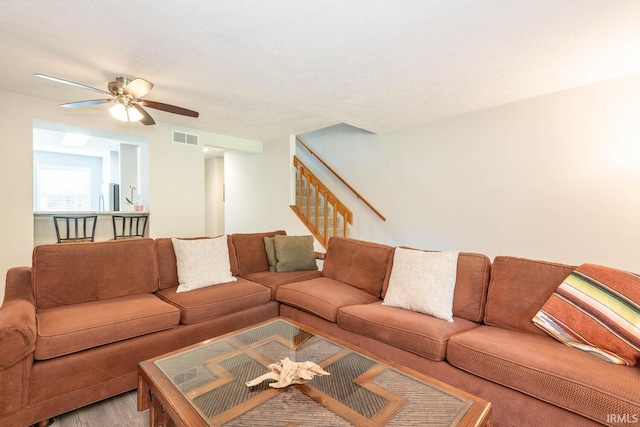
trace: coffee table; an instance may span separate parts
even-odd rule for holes
[[[345,342],[314,329],[283,318],[278,318],[139,363],[138,410],[150,409],[151,426],[287,426],[412,426],[440,425],[445,426],[491,426],[491,403],[405,367],[386,362]],[[331,374],[327,376],[317,376],[304,384],[278,389],[268,387],[268,381],[248,389],[244,383],[268,372],[267,365],[285,358],[298,362],[312,361]]]

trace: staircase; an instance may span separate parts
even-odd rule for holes
[[[300,160],[297,156],[294,156],[293,164],[296,171],[296,204],[290,207],[305,224],[318,241],[327,249],[330,237],[335,236],[348,237],[350,224],[353,224],[353,214]]]

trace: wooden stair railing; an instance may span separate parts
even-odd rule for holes
[[[296,204],[290,207],[294,211],[325,249],[327,248],[330,237],[335,236],[348,237],[349,224],[353,224],[353,214],[295,155],[293,161],[296,172]]]
[[[296,136],[296,141],[301,145],[326,168],[330,172],[342,183],[359,199],[370,209],[383,221],[386,221],[386,218],[366,199],[357,191],[340,175],[323,159],[299,136]]]

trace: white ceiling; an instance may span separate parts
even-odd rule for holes
[[[386,132],[459,114],[626,75],[640,73],[640,0],[324,0],[318,1],[282,0],[259,1],[237,0],[135,0],[56,0],[1,0],[0,5],[0,90],[49,99],[60,103],[99,98],[100,94],[33,77],[33,73],[43,73],[103,89],[115,76],[142,77],[156,84],[147,98],[200,111],[198,120],[149,109],[155,120],[228,135],[261,140],[296,133],[302,133],[343,122],[375,132]],[[106,106],[94,106],[97,112],[106,114]],[[78,114],[72,109],[64,114]]]

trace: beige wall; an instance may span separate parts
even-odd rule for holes
[[[0,288],[0,301],[4,296],[4,275],[10,266],[31,265],[31,253],[33,246],[33,239],[32,152],[32,117],[28,105],[23,104],[21,99],[0,92],[0,129],[2,129],[2,140],[0,144],[0,200],[2,204],[0,211],[0,235],[2,239],[0,246],[0,270],[3,277]]]
[[[356,203],[356,220],[369,225],[360,228],[360,237],[423,248],[475,251],[490,255],[513,255],[576,264],[590,261],[640,272],[640,263],[636,250],[640,227],[640,76],[632,76],[472,113],[384,135],[334,139],[315,146],[326,159],[387,216],[386,224],[376,220]]]
[[[205,165],[205,202],[206,206],[205,210],[206,214],[205,221],[205,234],[208,236],[216,236],[225,234],[224,217],[224,157],[213,157],[206,160]]]
[[[262,151],[262,142],[246,140],[171,125],[159,121],[164,113],[158,113],[155,118],[158,123],[154,126],[144,126],[138,123],[122,123],[111,119],[105,110],[98,107],[72,111],[60,108],[57,103],[0,92],[0,127],[2,131],[2,141],[0,145],[0,198],[4,205],[0,212],[0,235],[3,239],[0,245],[0,270],[3,276],[10,267],[31,264],[31,254],[33,246],[32,165],[32,120],[41,120],[144,137],[149,141],[149,175],[150,183],[148,207],[151,212],[150,237],[179,236],[183,237],[204,235],[205,231],[205,204],[204,199],[205,171],[204,156],[201,148],[176,144],[171,141],[173,129],[199,134],[201,144],[218,145],[230,149]],[[4,295],[4,286],[0,286],[0,301]]]
[[[283,228],[287,225],[288,195],[288,183],[287,179],[289,168],[288,158],[289,152],[288,137],[273,141],[265,142],[264,151],[261,155],[238,153],[225,153],[224,173],[225,189],[225,229],[226,233],[243,232],[257,232]]]
[[[247,154],[235,152],[225,153],[225,233],[244,232],[258,232],[285,229],[289,235],[308,235],[310,233],[290,208],[290,199],[289,188],[291,165],[291,146],[289,136],[287,136],[264,143],[264,151],[262,155]],[[319,251],[321,247],[316,243],[316,247]]]
[[[386,222],[379,220],[343,188],[337,194],[354,210],[353,237],[396,245],[407,245],[426,249],[476,251],[490,256],[510,255],[575,264],[592,262],[640,272],[637,248],[640,232],[640,75],[565,91],[382,135],[346,133],[313,141],[312,145],[339,173],[388,218]],[[237,220],[240,225],[264,230],[285,226],[279,207],[289,194],[288,177],[278,170],[288,159],[288,140],[267,143],[271,157],[235,158],[234,169],[237,175],[251,174],[251,182],[241,186],[244,198],[241,207],[246,212],[267,212],[254,222],[247,216]],[[263,191],[275,198],[260,196]]]

